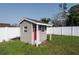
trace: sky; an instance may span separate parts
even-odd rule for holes
[[[58,3],[46,3],[40,4],[42,3],[35,3],[37,4],[31,3],[32,4],[28,3],[21,3],[13,4],[11,3],[7,4],[9,3],[5,4],[6,3],[2,4],[0,2],[0,23],[8,23],[12,24],[19,23],[20,20],[24,17],[32,18],[33,19],[40,20],[42,18],[46,18],[44,17],[49,18],[50,18],[57,14],[59,12],[59,8]],[[68,9],[75,4],[67,4]]]

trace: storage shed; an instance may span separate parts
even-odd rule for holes
[[[22,18],[19,24],[20,24],[20,33],[21,37],[20,35],[20,40],[26,43],[32,44],[32,45],[36,44],[37,47],[39,43],[40,44],[46,40],[47,38],[46,32],[47,28],[47,26],[51,27],[53,25],[44,23],[43,22],[32,19],[24,17],[25,18]]]

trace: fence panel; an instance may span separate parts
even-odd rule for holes
[[[50,30],[51,32],[52,30],[51,34],[60,35],[70,35],[75,36],[79,36],[79,26],[75,26],[73,27],[51,27],[51,30],[50,29],[48,26],[47,30],[47,34],[50,34]]]
[[[54,33],[54,34],[59,35],[61,35],[61,27],[54,27],[54,31],[53,29]]]
[[[62,35],[71,35],[72,34],[71,31],[71,27],[62,27]]]
[[[72,35],[75,36],[79,36],[79,27],[73,27],[72,31],[73,29],[73,31]]]
[[[20,28],[18,27],[1,27],[0,30],[0,42],[4,41],[3,40],[7,41],[13,38],[20,37]]]

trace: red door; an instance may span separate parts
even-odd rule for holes
[[[36,30],[34,33],[34,42],[36,39]]]

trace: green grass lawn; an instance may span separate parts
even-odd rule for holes
[[[39,46],[40,47],[37,47],[27,44],[24,43],[19,40],[13,40],[6,42],[4,42],[0,43],[0,54],[4,55],[8,55],[6,54],[11,55],[18,55],[16,54],[21,55],[30,55],[28,54],[33,55],[42,55],[40,54],[45,55],[51,55],[49,54],[58,55],[65,55],[63,54],[67,55],[70,54],[68,55],[75,54],[79,54],[79,37],[64,36],[62,36],[52,35],[52,39],[50,42],[48,39],[48,42]],[[49,36],[48,37],[49,39]]]

